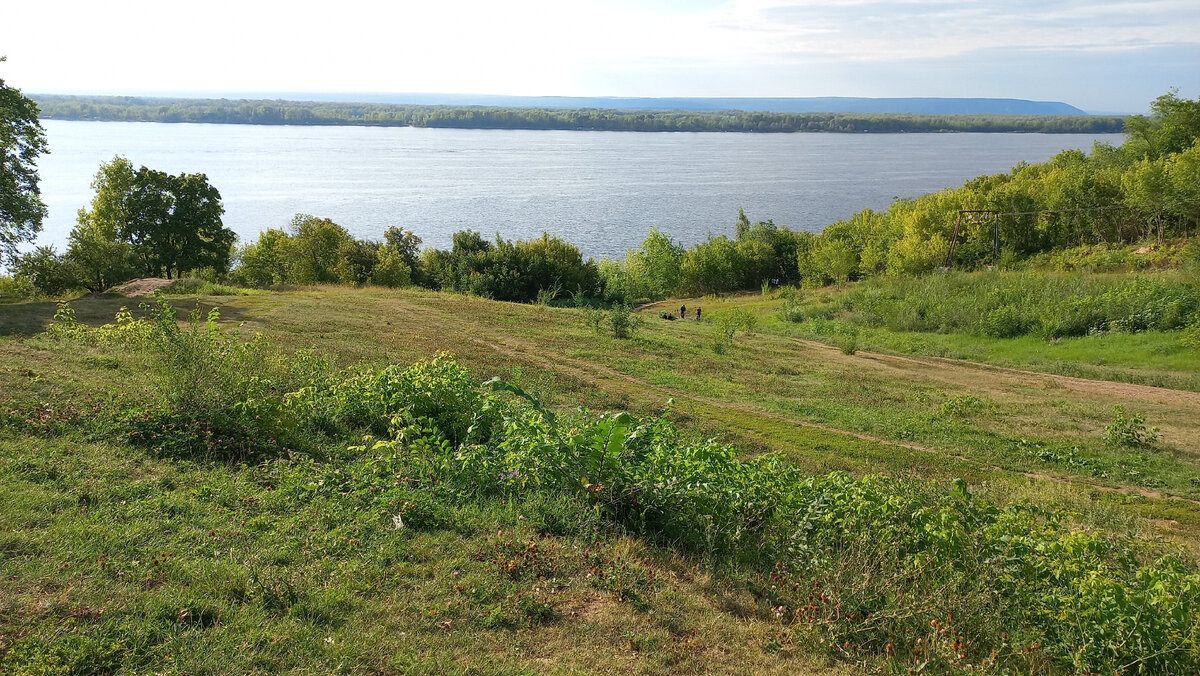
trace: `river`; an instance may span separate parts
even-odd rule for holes
[[[63,247],[78,209],[87,205],[93,193],[89,185],[100,163],[122,154],[135,164],[173,173],[205,173],[224,198],[226,224],[244,240],[269,227],[285,227],[296,212],[329,217],[360,238],[380,239],[390,225],[410,229],[432,246],[449,247],[451,232],[468,228],[513,239],[534,237],[548,231],[579,245],[586,256],[619,256],[642,240],[652,224],[688,245],[700,241],[709,233],[731,233],[740,206],[753,221],[772,219],[777,224],[814,231],[865,208],[884,209],[895,197],[910,197],[958,184],[981,174],[1004,172],[1019,161],[1040,162],[1067,148],[1090,149],[1095,140],[1121,144],[1122,135],[979,134],[804,134],[676,133],[430,129],[393,127],[307,127],[62,121],[43,121],[52,153],[39,160],[43,198],[51,210],[38,243]]]

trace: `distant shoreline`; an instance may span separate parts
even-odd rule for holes
[[[31,95],[41,109],[42,120],[234,124],[278,126],[371,126],[476,129],[595,131],[672,132],[795,133],[1027,133],[1078,134],[1119,133],[1124,130],[1124,116],[968,114],[806,113],[585,108],[557,108],[294,101],[47,95]]]

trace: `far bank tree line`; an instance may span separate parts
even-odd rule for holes
[[[276,125],[408,126],[438,128],[628,131],[651,132],[741,132],[766,133],[819,132],[852,133],[1007,132],[1064,133],[1118,133],[1123,129],[1124,117],[1073,115],[786,113],[734,111],[709,112],[586,108],[566,109],[519,107],[384,104],[259,100],[194,99],[45,95],[37,98],[46,119]]]
[[[865,210],[816,234],[751,220],[740,212],[733,235],[715,235],[689,249],[653,227],[643,243],[620,260],[586,260],[576,246],[550,234],[528,241],[491,240],[470,229],[454,233],[450,250],[422,248],[419,236],[399,228],[388,229],[382,242],[355,239],[345,228],[325,218],[298,214],[287,229],[267,229],[255,240],[234,248],[234,234],[220,224],[220,197],[201,175],[170,176],[143,167],[137,171],[122,157],[102,166],[94,184],[97,192],[90,209],[82,210],[64,254],[42,247],[16,261],[15,270],[50,295],[75,287],[98,291],[137,276],[177,276],[186,271],[247,286],[345,284],[399,287],[414,285],[521,302],[571,295],[617,302],[758,288],[766,279],[785,284],[819,285],[884,274],[921,274],[935,269],[946,261],[959,209],[997,211],[1002,266],[1070,247],[1189,237],[1200,224],[1200,103],[1170,93],[1154,101],[1151,116],[1130,118],[1124,145],[1097,144],[1090,154],[1068,150],[1044,163],[1019,165],[1007,173],[976,178],[962,186],[895,202],[884,212]],[[974,269],[992,262],[993,222],[989,219],[965,220],[950,262],[955,268]]]

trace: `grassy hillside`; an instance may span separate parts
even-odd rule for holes
[[[934,671],[1070,672],[1071,659],[1028,637],[1048,635],[1010,605],[964,592],[965,571],[993,570],[985,560],[949,565],[963,556],[868,561],[859,556],[890,539],[878,525],[905,514],[901,533],[939,513],[992,526],[946,525],[971,553],[1008,527],[1026,536],[1098,549],[1072,563],[1103,578],[1142,566],[1167,582],[1167,606],[1190,593],[1158,557],[1174,552],[1185,577],[1200,549],[1199,354],[1178,348],[1178,332],[1084,336],[1056,341],[905,331],[858,321],[842,292],[678,300],[643,310],[643,327],[626,341],[594,330],[581,310],[502,303],[445,293],[323,287],[174,301],[181,308],[220,306],[219,326],[270,340],[258,353],[226,346],[229,369],[186,373],[162,347],[127,349],[82,330],[83,339],[45,337],[56,307],[48,302],[0,306],[0,521],[0,670],[24,673],[188,672],[549,673],[772,673],[903,672],[927,662]],[[818,566],[771,553],[780,569],[745,559],[746,551],[773,552],[780,534],[747,527],[724,548],[693,534],[681,502],[653,526],[604,493],[623,484],[648,505],[658,484],[633,477],[594,480],[578,492],[511,486],[516,468],[525,482],[542,455],[522,456],[529,425],[562,441],[617,419],[575,412],[581,406],[594,411],[629,410],[678,458],[705,448],[706,438],[735,445],[746,459],[777,451],[787,467],[769,476],[883,475],[888,480],[820,479],[793,495],[823,494],[830,505],[879,496],[896,511],[854,516]],[[449,352],[476,383],[498,375],[560,418],[559,433],[531,424],[521,396],[493,400],[471,385],[446,402],[469,401],[473,410],[516,411],[483,447],[510,448],[503,471],[460,480],[473,465],[452,452],[440,471],[392,451],[471,430],[440,422],[415,429],[348,412],[370,396],[344,396],[333,374],[421,362]],[[240,381],[242,371],[313,387],[311,416],[298,428],[282,425],[271,387],[236,402],[241,427],[228,427],[220,383]],[[873,624],[840,612],[855,592],[855,570],[887,589],[926,589],[934,602],[925,607],[897,592],[884,606],[912,614]],[[99,297],[72,303],[84,325],[106,324],[129,299]],[[1186,640],[1135,618],[1117,626],[1129,636]],[[701,304],[706,322],[659,320],[660,310]],[[1181,673],[1123,646],[1112,649],[1163,673]],[[278,434],[246,445],[223,429]],[[820,570],[806,601],[796,574]],[[749,463],[748,486],[774,486]],[[650,422],[669,407],[670,435]],[[1124,614],[1096,605],[1098,625]],[[1085,647],[1075,662],[1081,670],[1099,659]],[[814,524],[812,547],[831,536]],[[785,306],[802,308],[802,321],[790,321]],[[702,451],[697,473],[717,457]]]

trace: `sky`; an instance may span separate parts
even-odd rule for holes
[[[416,92],[583,96],[743,96],[992,97],[1063,101],[1092,112],[1145,112],[1150,101],[1175,86],[1185,98],[1200,97],[1200,0],[590,0],[473,0],[307,1],[40,0],[6,3],[0,22],[0,78],[28,93],[231,96],[277,92]]]

